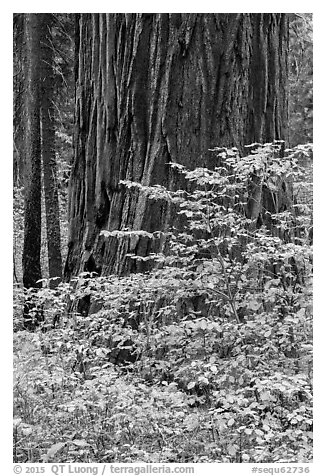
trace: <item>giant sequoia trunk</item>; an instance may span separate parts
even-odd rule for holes
[[[102,274],[134,272],[139,265],[125,255],[131,252],[143,256],[163,245],[144,237],[134,240],[112,238],[108,239],[100,235],[101,230],[119,230],[128,229],[153,231],[167,229],[171,220],[170,211],[165,203],[146,200],[141,193],[129,192],[119,182],[126,179],[146,185],[161,184],[167,186],[177,186],[177,180],[168,162],[178,162],[191,168],[203,165],[211,167],[215,159],[209,149],[216,146],[241,146],[255,141],[262,142],[286,138],[287,107],[286,90],[288,33],[288,20],[286,14],[82,14],[77,19],[77,70],[75,152],[72,172],[69,215],[70,221],[69,251],[66,266],[67,279],[81,271],[95,271]]]

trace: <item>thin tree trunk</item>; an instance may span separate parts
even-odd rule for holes
[[[37,14],[26,14],[25,19],[25,27],[27,58],[26,93],[25,157],[25,164],[24,168],[25,174],[24,201],[24,236],[23,259],[23,283],[26,288],[42,286],[37,281],[41,279],[40,253],[41,243],[41,152],[40,129],[40,105],[39,82],[40,75],[39,66],[40,43],[39,32],[39,23]]]
[[[22,186],[24,182],[24,156],[25,140],[24,136],[25,130],[25,102],[24,100],[25,94],[26,54],[26,44],[24,32],[24,14],[14,14],[13,20],[14,34],[14,45],[13,64],[14,66],[13,89],[14,94],[13,109],[13,180],[14,186]]]
[[[105,238],[100,234],[101,230],[143,229],[150,232],[167,229],[171,222],[171,211],[164,201],[148,201],[142,193],[127,190],[119,182],[126,179],[146,185],[160,184],[169,187],[178,187],[178,177],[167,163],[176,161],[190,168],[198,166],[213,167],[216,159],[210,149],[216,146],[236,146],[240,148],[249,143],[286,139],[287,102],[286,89],[288,30],[287,14],[188,14],[83,14],[78,17],[77,39],[78,57],[76,103],[75,153],[71,182],[69,217],[70,221],[69,248],[65,271],[67,279],[81,271],[95,271],[102,274],[117,273],[123,274],[146,269],[127,257],[128,252],[143,256],[163,248],[164,241],[153,242],[150,238],[129,239]]]
[[[58,279],[50,279],[50,287],[55,287],[62,279],[61,235],[60,230],[60,217],[58,191],[55,149],[55,132],[54,97],[54,54],[51,36],[52,18],[52,14],[39,14],[41,27],[40,29],[41,39],[41,97],[40,101],[41,107],[42,158],[43,162],[44,191],[45,201],[48,256],[49,277]]]

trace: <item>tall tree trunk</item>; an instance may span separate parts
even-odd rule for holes
[[[54,101],[54,53],[51,33],[53,14],[39,14],[40,20],[41,50],[41,96],[40,100],[41,112],[42,156],[43,164],[44,189],[46,218],[47,240],[49,275],[50,278],[59,278],[50,280],[50,287],[54,287],[62,280],[61,236],[60,229],[60,218],[57,177],[55,150],[55,124]]]
[[[126,179],[146,185],[159,184],[170,187],[178,185],[176,177],[168,162],[178,162],[190,168],[201,165],[213,166],[216,159],[210,148],[217,146],[241,146],[256,141],[262,142],[286,138],[287,106],[286,89],[288,34],[287,14],[188,14],[83,14],[78,17],[77,45],[78,63],[77,73],[75,151],[71,183],[69,216],[70,222],[69,248],[65,271],[67,279],[83,270],[94,271],[102,274],[123,273],[144,269],[125,255],[131,252],[143,256],[163,246],[163,242],[155,243],[147,237],[136,239],[104,238],[100,233],[101,229],[116,230],[130,229],[151,231],[167,229],[171,220],[170,211],[163,201],[149,201],[140,193],[127,191],[119,182]]]
[[[13,81],[13,144],[13,182],[14,186],[22,186],[24,181],[24,152],[25,142],[24,138],[25,108],[24,100],[25,90],[26,51],[24,37],[24,14],[14,14],[13,19],[14,40],[13,59],[13,70],[14,74]]]
[[[24,195],[24,236],[23,259],[23,283],[26,288],[42,286],[37,281],[41,279],[40,253],[41,241],[41,152],[40,129],[40,100],[39,81],[40,77],[39,64],[40,47],[39,24],[38,14],[26,14],[25,19],[26,54],[27,60],[26,83],[26,103],[25,108],[26,112],[25,139],[25,159],[24,170],[25,174]]]

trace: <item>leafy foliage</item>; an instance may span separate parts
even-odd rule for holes
[[[240,157],[236,149],[216,149],[216,170],[200,168],[190,171],[177,164],[169,164],[185,178],[185,189],[176,191],[124,182],[130,194],[137,189],[152,199],[169,200],[179,213],[173,229],[167,234],[164,249],[145,258],[153,262],[153,271],[124,277],[114,276],[100,277],[84,273],[71,283],[52,290],[45,286],[33,294],[33,302],[43,310],[44,318],[37,332],[30,333],[23,329],[19,313],[19,292],[16,293],[17,317],[15,339],[15,394],[14,449],[16,461],[153,462],[302,462],[311,460],[312,423],[312,336],[311,279],[312,274],[310,186],[299,163],[303,157],[312,155],[311,145],[284,151],[281,143],[250,146],[248,156]],[[102,234],[124,240],[134,240],[141,236],[154,240],[156,235],[143,230],[108,230]],[[261,200],[252,206],[252,196]],[[145,259],[131,255],[128,259]]]

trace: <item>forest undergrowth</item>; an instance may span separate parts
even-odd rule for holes
[[[99,276],[83,273],[70,283],[63,283],[51,290],[46,279],[41,289],[24,290],[17,284],[14,295],[14,462],[21,462],[303,462],[312,462],[312,221],[311,184],[302,165],[312,160],[312,144],[283,151],[280,143],[250,145],[247,156],[241,157],[236,149],[216,148],[217,165],[215,170],[200,168],[190,171],[177,164],[170,164],[173,173],[183,175],[184,189],[173,191],[160,186],[145,187],[138,183],[124,182],[127,194],[145,194],[148,200],[160,200],[175,209],[174,227],[167,232],[139,230],[105,230],[102,236],[119,240],[157,240],[157,253],[127,258],[149,264],[150,271],[123,276]],[[34,305],[30,323],[22,318],[25,299]]]

